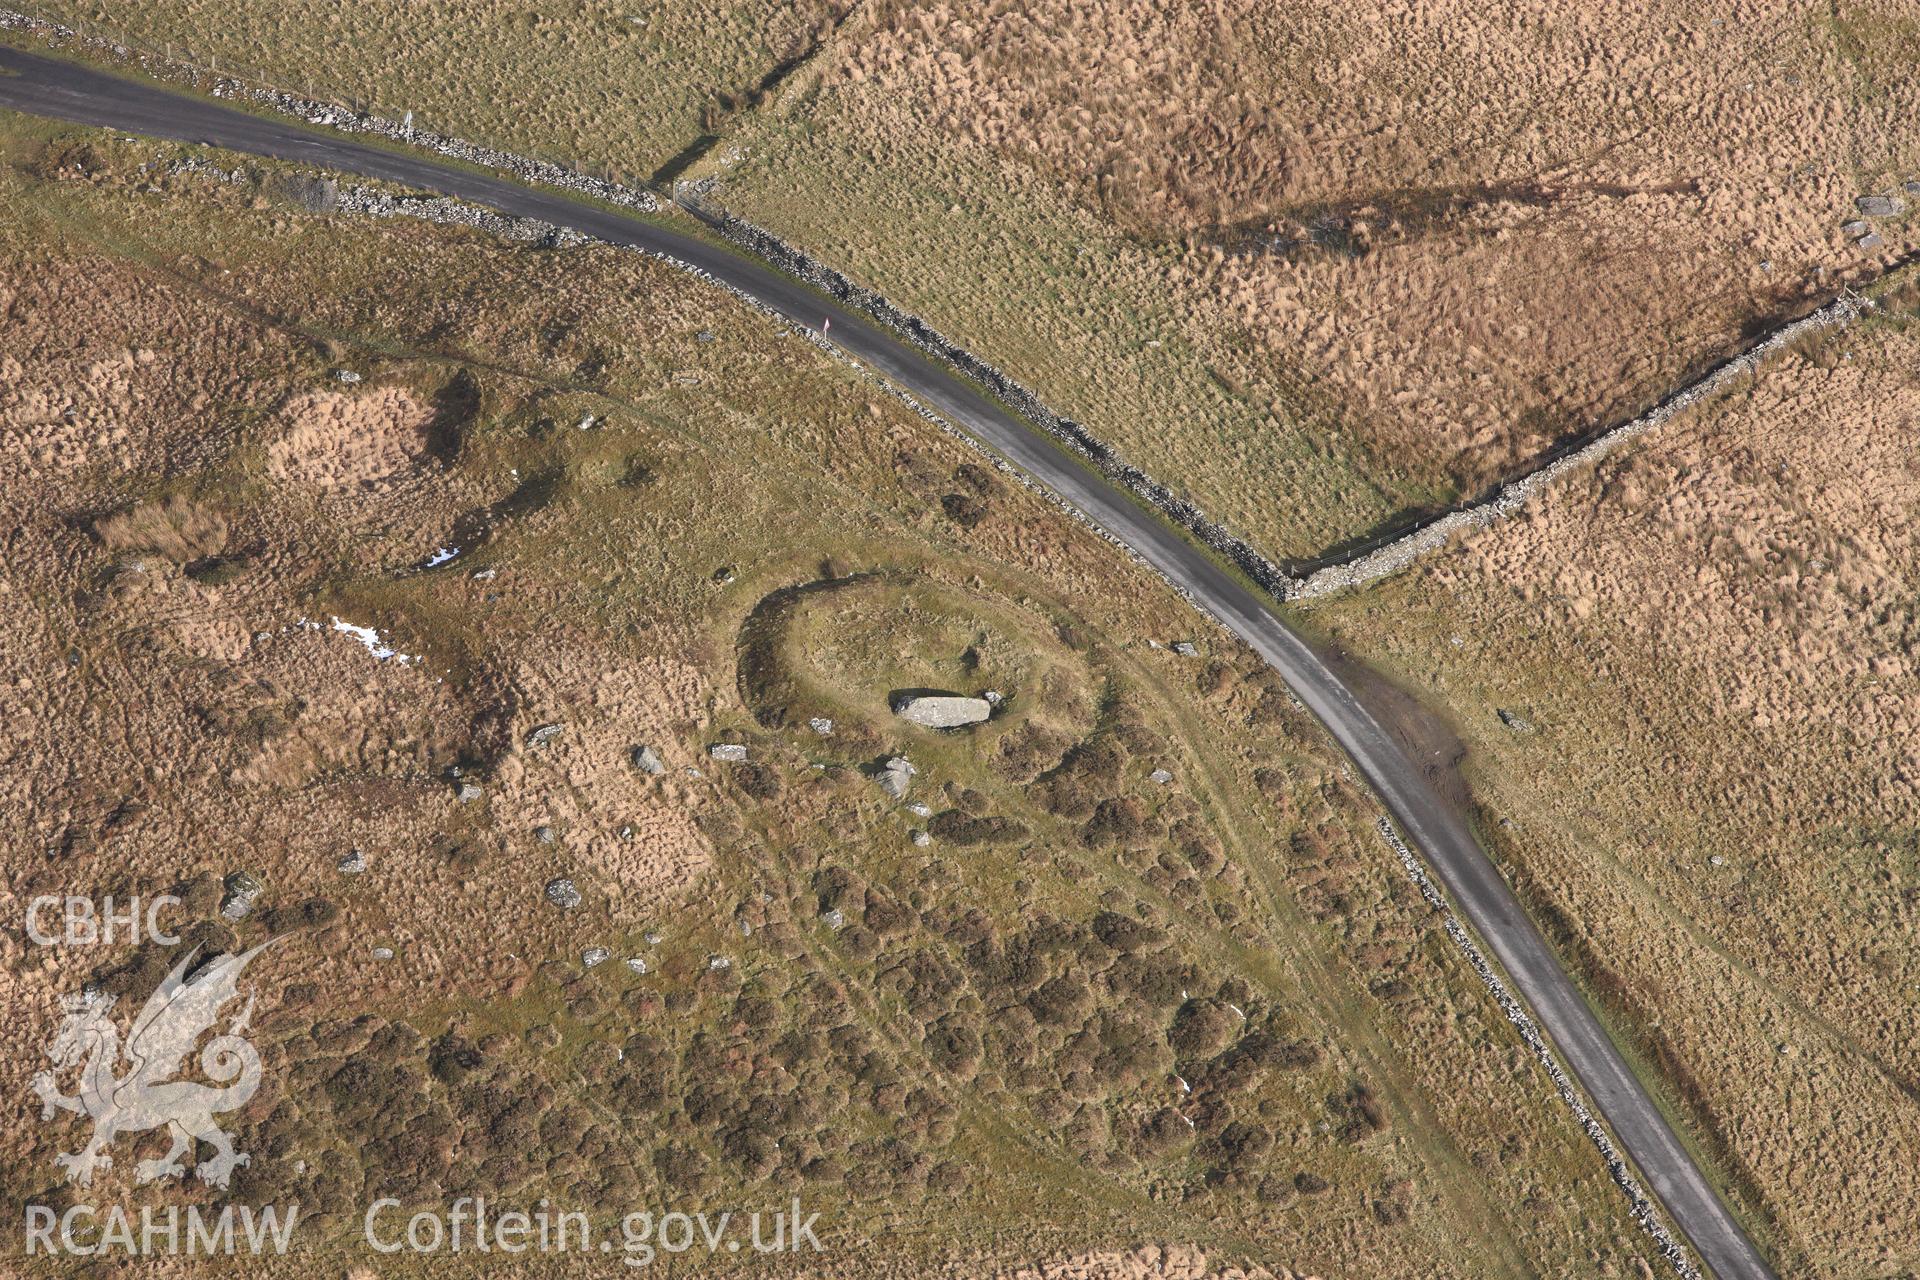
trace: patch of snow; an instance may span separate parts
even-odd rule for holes
[[[404,665],[419,661],[417,657],[400,652],[384,641],[376,629],[346,622],[336,616],[330,616],[331,630],[349,635],[359,641],[376,660],[384,662],[393,659]]]

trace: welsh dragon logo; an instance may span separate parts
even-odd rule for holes
[[[43,1122],[62,1109],[90,1117],[95,1125],[91,1139],[80,1152],[57,1155],[55,1161],[74,1185],[89,1186],[96,1169],[112,1167],[110,1148],[117,1137],[166,1127],[173,1144],[163,1158],[139,1161],[135,1173],[140,1183],[185,1175],[183,1160],[198,1139],[213,1147],[214,1157],[197,1162],[196,1175],[210,1186],[226,1188],[235,1168],[250,1161],[214,1121],[214,1115],[243,1106],[256,1092],[262,1075],[259,1054],[242,1035],[253,1015],[253,996],[222,1033],[208,1041],[198,1055],[199,1070],[216,1085],[174,1078],[197,1042],[218,1020],[221,1008],[239,995],[237,981],[247,965],[269,942],[243,953],[220,956],[186,978],[199,949],[189,952],[158,986],[133,1023],[123,1050],[118,1026],[108,1017],[117,997],[89,991],[62,1000],[65,1017],[48,1053],[56,1069],[37,1072],[31,1084],[41,1101]],[[78,1093],[59,1093],[57,1073],[80,1065]]]

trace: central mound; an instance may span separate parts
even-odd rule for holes
[[[783,728],[824,716],[845,727],[881,730],[899,722],[895,712],[904,695],[964,692],[966,702],[992,691],[1000,704],[989,725],[997,732],[1034,722],[1077,739],[1091,730],[1099,710],[1101,681],[1084,656],[1067,644],[1049,617],[982,592],[961,590],[908,571],[886,571],[798,584],[770,593],[754,608],[738,639],[741,698],[764,727]]]

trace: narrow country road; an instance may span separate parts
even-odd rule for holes
[[[1771,1280],[1773,1273],[1669,1127],[1503,879],[1458,817],[1423,781],[1421,773],[1354,695],[1262,599],[1184,539],[1028,425],[869,322],[783,274],[691,236],[553,193],[233,109],[207,99],[139,84],[77,65],[0,46],[0,108],[323,166],[445,193],[506,213],[560,225],[606,241],[674,258],[753,298],[798,326],[819,332],[829,319],[832,343],[909,393],[1040,483],[1146,561],[1260,654],[1335,737],[1489,949],[1658,1199],[1719,1280]]]

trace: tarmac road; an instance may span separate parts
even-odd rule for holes
[[[1338,741],[1499,964],[1644,1179],[1712,1273],[1722,1280],[1772,1280],[1773,1275],[1632,1073],[1504,880],[1459,818],[1424,781],[1417,766],[1310,647],[1249,588],[1040,433],[884,331],[781,273],[693,237],[554,193],[227,107],[214,100],[163,90],[0,45],[0,108],[323,166],[431,190],[679,260],[746,294],[797,325],[820,333],[830,318],[832,343],[905,390],[1043,485],[1153,567],[1264,657]]]

